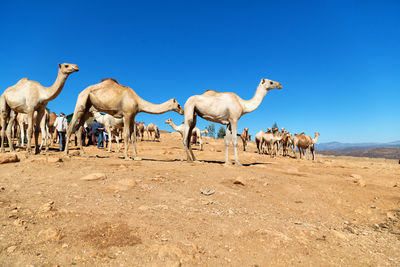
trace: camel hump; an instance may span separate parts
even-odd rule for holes
[[[219,93],[217,91],[213,90],[206,90],[203,95],[213,95]]]
[[[118,84],[119,84],[117,80],[113,78],[105,78],[100,81],[103,82],[109,80],[114,82]]]

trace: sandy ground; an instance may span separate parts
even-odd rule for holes
[[[205,151],[194,150],[201,162],[187,163],[181,160],[185,157],[179,134],[161,134],[161,142],[138,142],[138,151],[143,161],[126,161],[119,158],[123,153],[108,153],[95,147],[85,148],[90,157],[71,156],[67,157],[55,150],[29,157],[23,152],[17,152],[20,162],[0,164],[0,266],[181,266],[280,266],[295,265],[318,266],[341,265],[363,266],[400,265],[400,165],[395,160],[319,156],[316,161],[257,155],[254,143],[250,144],[248,152],[239,151],[239,159],[245,166],[224,166],[224,146],[222,140],[206,139]],[[85,175],[101,173],[91,180]],[[216,192],[205,196],[201,191]]]

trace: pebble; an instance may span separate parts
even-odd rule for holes
[[[82,177],[80,180],[86,181],[90,181],[106,179],[106,175],[103,173],[93,173]]]
[[[11,246],[7,248],[7,253],[12,253],[16,250],[17,246]]]

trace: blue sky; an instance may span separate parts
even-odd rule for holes
[[[71,75],[60,95],[48,104],[51,111],[69,113],[73,112],[78,94],[85,88],[100,81],[103,77],[112,77],[134,90],[143,98],[154,103],[160,103],[174,97],[183,105],[190,95],[200,94],[209,89],[234,92],[244,99],[252,98],[261,77],[281,82],[284,89],[270,91],[257,110],[243,116],[239,122],[239,131],[248,126],[252,135],[276,122],[292,132],[321,133],[320,142],[338,141],[345,142],[386,142],[400,139],[400,48],[400,1],[104,1],[11,1],[5,0],[0,10],[0,93],[25,76],[46,86],[52,85],[56,77],[59,62],[76,63],[81,71]],[[183,122],[183,116],[173,112],[160,115],[139,114],[136,120],[157,123],[161,129],[172,130],[162,122],[171,117],[176,124]],[[199,118],[198,127],[202,129],[210,123]]]

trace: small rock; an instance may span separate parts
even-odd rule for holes
[[[71,156],[79,156],[80,155],[80,151],[74,151],[68,154]]]
[[[23,226],[25,222],[26,221],[24,221],[20,219],[16,219],[13,223],[13,225],[18,226]]]
[[[372,209],[376,209],[376,206],[373,205],[369,207]]]
[[[38,238],[40,238],[44,241],[58,241],[62,238],[61,234],[59,230],[53,227],[50,227],[49,229],[43,230],[38,233]]]
[[[41,206],[38,210],[39,212],[44,213],[52,210],[53,209],[54,201],[51,201]]]
[[[357,179],[361,179],[363,177],[361,175],[355,174],[351,174],[350,177]]]
[[[214,194],[215,192],[215,190],[211,189],[207,189],[209,190],[200,190],[201,194],[209,196],[210,195]]]
[[[395,214],[392,212],[387,212],[386,216],[387,216],[388,219],[395,220],[396,218]]]
[[[346,235],[335,230],[331,230],[332,234],[338,238],[343,240],[347,240],[347,239]]]
[[[394,187],[400,187],[400,183],[398,181],[397,183],[392,186]]]
[[[1,155],[0,156],[0,164],[11,163],[15,162],[19,162],[19,159],[17,155],[15,154],[3,154]]]
[[[353,181],[354,183],[362,187],[365,187],[366,186],[366,182],[362,179],[357,179]]]
[[[88,175],[87,175],[81,178],[80,180],[86,181],[90,181],[106,179],[106,175],[103,173],[93,173]]]
[[[68,248],[70,246],[66,243],[65,242],[62,246],[62,248]]]
[[[240,177],[238,178],[237,178],[233,181],[233,185],[234,184],[245,186],[246,182],[244,178]]]
[[[12,253],[16,250],[17,246],[11,246],[7,248],[7,253]]]

